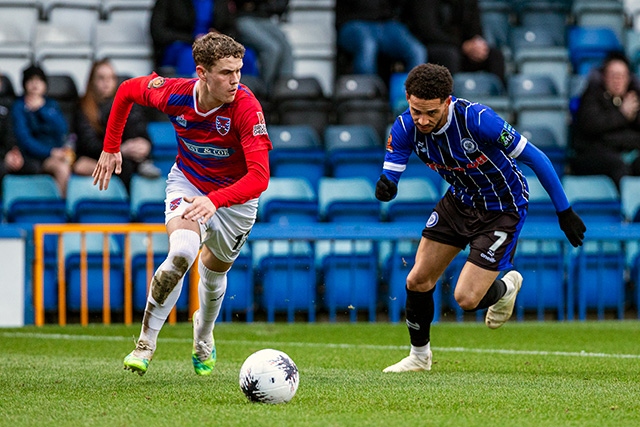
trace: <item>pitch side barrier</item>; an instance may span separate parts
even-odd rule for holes
[[[262,304],[266,310],[268,321],[274,321],[276,312],[286,312],[288,321],[293,321],[295,312],[307,311],[309,321],[315,320],[316,300],[315,278],[308,280],[309,289],[302,289],[305,283],[296,282],[295,269],[299,256],[291,249],[298,244],[309,245],[314,265],[303,267],[307,278],[323,273],[324,292],[323,304],[329,311],[329,320],[336,320],[336,312],[348,312],[352,321],[357,320],[357,311],[367,309],[369,321],[375,321],[377,309],[388,309],[390,322],[398,322],[404,305],[403,285],[396,296],[378,295],[378,279],[386,275],[378,272],[355,271],[353,265],[367,265],[356,251],[333,263],[322,263],[313,253],[323,241],[331,254],[341,243],[353,248],[364,242],[373,242],[377,247],[386,245],[388,258],[398,257],[403,267],[399,283],[403,282],[412,262],[413,249],[420,238],[422,224],[390,223],[363,223],[273,224],[259,223],[254,226],[243,253],[248,253],[245,276],[250,285],[239,289],[222,307],[227,321],[231,319],[230,310],[237,309],[247,313],[246,321],[253,321],[254,300],[252,294],[254,271],[264,267],[255,260],[255,253],[260,246],[269,254],[274,255],[280,242],[285,245],[282,275],[264,276]],[[556,225],[525,225],[514,262],[518,270],[522,267],[532,295],[520,297],[527,303],[517,306],[516,315],[522,321],[525,310],[535,310],[540,320],[551,309],[556,310],[556,319],[573,320],[577,314],[580,320],[586,319],[588,311],[595,311],[599,319],[604,318],[606,311],[614,311],[617,318],[624,318],[625,307],[635,305],[640,319],[640,292],[635,292],[634,301],[625,300],[626,282],[640,283],[638,247],[640,243],[640,223],[603,226],[589,225],[585,245],[580,248],[572,248]],[[79,309],[81,325],[87,325],[92,307],[89,293],[90,259],[95,266],[96,250],[88,247],[98,242],[100,276],[102,296],[90,295],[98,301],[103,323],[110,324],[112,308],[122,311],[124,324],[132,324],[134,311],[133,267],[132,258],[135,239],[144,236],[143,281],[149,283],[159,257],[166,255],[166,251],[157,252],[154,240],[166,239],[164,224],[38,224],[33,227],[34,248],[33,289],[34,323],[43,326],[49,299],[58,299],[55,308],[60,326],[67,323],[70,269],[74,267],[78,301],[72,303]],[[197,308],[197,268],[189,273],[188,308],[190,314]],[[70,266],[68,245],[70,234],[78,238],[76,264]],[[436,321],[440,319],[440,310],[452,296],[439,290],[436,294]],[[331,277],[323,268],[334,268],[337,272],[343,262],[352,265],[346,267],[347,275]],[[45,287],[45,274],[52,275],[57,288],[52,297]],[[464,261],[463,252],[445,276],[454,277]],[[404,254],[398,251],[403,242],[414,246]],[[385,269],[381,265],[392,265],[376,258],[374,268]],[[297,301],[298,294],[308,294],[308,302]],[[123,281],[114,295],[114,279]],[[269,282],[285,289],[266,289]],[[456,313],[457,320],[462,320],[463,313],[458,309]],[[175,308],[168,321],[176,322]],[[335,289],[329,289],[331,280],[338,283]],[[238,261],[231,272],[243,268]],[[374,283],[364,284],[368,277],[373,277]],[[53,262],[47,251],[55,253]],[[50,250],[52,236],[55,250]],[[285,295],[278,301],[280,292]]]

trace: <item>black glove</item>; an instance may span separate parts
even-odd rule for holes
[[[571,207],[557,214],[559,219],[559,224],[561,229],[565,234],[572,246],[577,247],[582,245],[584,238],[584,232],[586,231],[586,227],[580,217],[575,213]]]
[[[386,177],[386,175],[382,174],[376,184],[375,196],[379,201],[387,202],[393,199],[397,193],[397,185]]]

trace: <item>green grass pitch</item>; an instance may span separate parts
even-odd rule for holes
[[[122,370],[122,358],[134,348],[133,336],[139,333],[139,326],[103,325],[6,329],[0,329],[0,426],[404,426],[640,426],[640,321],[606,321],[602,322],[511,322],[497,330],[490,330],[480,323],[438,323],[432,327],[433,368],[427,373],[382,374],[382,369],[408,354],[408,335],[404,324],[374,323],[221,323],[216,326],[218,363],[212,377],[196,377],[191,365],[191,324],[166,325],[161,333],[156,354],[145,377]],[[251,404],[238,389],[239,368],[246,357],[260,348],[277,348],[291,355],[300,370],[300,387],[292,402],[282,405]]]

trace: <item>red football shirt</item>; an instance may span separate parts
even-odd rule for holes
[[[216,207],[230,206],[234,204],[240,204],[257,197],[266,189],[269,177],[268,150],[272,149],[261,106],[251,91],[241,83],[233,101],[210,111],[199,111],[196,98],[196,84],[199,79],[163,78],[154,73],[148,76],[133,78],[122,83],[117,92],[107,126],[103,151],[112,153],[119,152],[124,125],[133,103],[155,108],[168,115],[176,132],[177,153],[176,162],[178,167],[192,184],[210,198]]]

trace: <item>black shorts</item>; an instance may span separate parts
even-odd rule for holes
[[[441,243],[465,249],[470,244],[470,251],[467,261],[487,270],[500,271],[513,268],[512,262],[518,238],[526,217],[526,209],[516,212],[487,211],[467,206],[455,198],[451,193],[447,192],[435,207],[422,232],[423,237]]]

